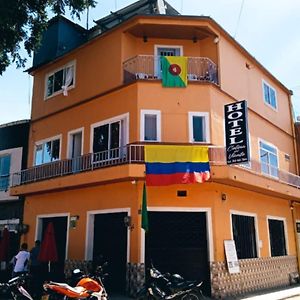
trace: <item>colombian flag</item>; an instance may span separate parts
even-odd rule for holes
[[[178,184],[201,183],[208,180],[210,177],[210,170],[208,152],[208,147],[194,146],[147,145],[146,145],[145,150],[146,176],[146,182],[147,186],[161,186],[165,185]]]
[[[186,87],[187,85],[187,57],[179,56],[162,56],[161,58],[162,76],[162,85],[165,87]]]

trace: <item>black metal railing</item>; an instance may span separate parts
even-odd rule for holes
[[[69,159],[61,160],[33,167],[14,174],[12,180],[12,186],[16,186],[24,184],[31,183],[52,178],[89,171],[101,168],[109,167],[123,164],[140,163],[145,163],[144,156],[144,145],[127,145],[122,147],[105,151],[83,155],[73,159]],[[270,173],[266,173],[266,166],[260,162],[252,159],[250,162],[246,164],[234,165],[228,166],[234,168],[242,168],[246,171],[264,176],[272,179],[295,187],[300,189],[300,177],[294,174],[269,166]],[[209,161],[211,165],[226,165],[225,147],[209,146]]]

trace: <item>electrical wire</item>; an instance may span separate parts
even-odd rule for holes
[[[245,0],[242,0],[241,6],[240,9],[237,23],[235,32],[234,34],[234,38],[236,38],[237,33],[240,22],[242,12]]]

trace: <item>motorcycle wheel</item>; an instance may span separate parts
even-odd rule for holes
[[[198,295],[200,294],[195,292],[191,292],[181,297],[181,300],[199,300],[203,299],[201,295]]]

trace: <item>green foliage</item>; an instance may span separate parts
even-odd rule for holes
[[[80,14],[88,7],[95,7],[96,1],[94,0],[0,0],[0,76],[12,62],[16,63],[17,67],[24,67],[25,65],[26,59],[20,55],[20,49],[22,44],[23,44],[29,56],[38,47],[41,40],[41,33],[46,29],[48,19],[47,12],[51,11],[57,15],[64,15],[66,8],[70,10],[71,16],[80,19]]]

